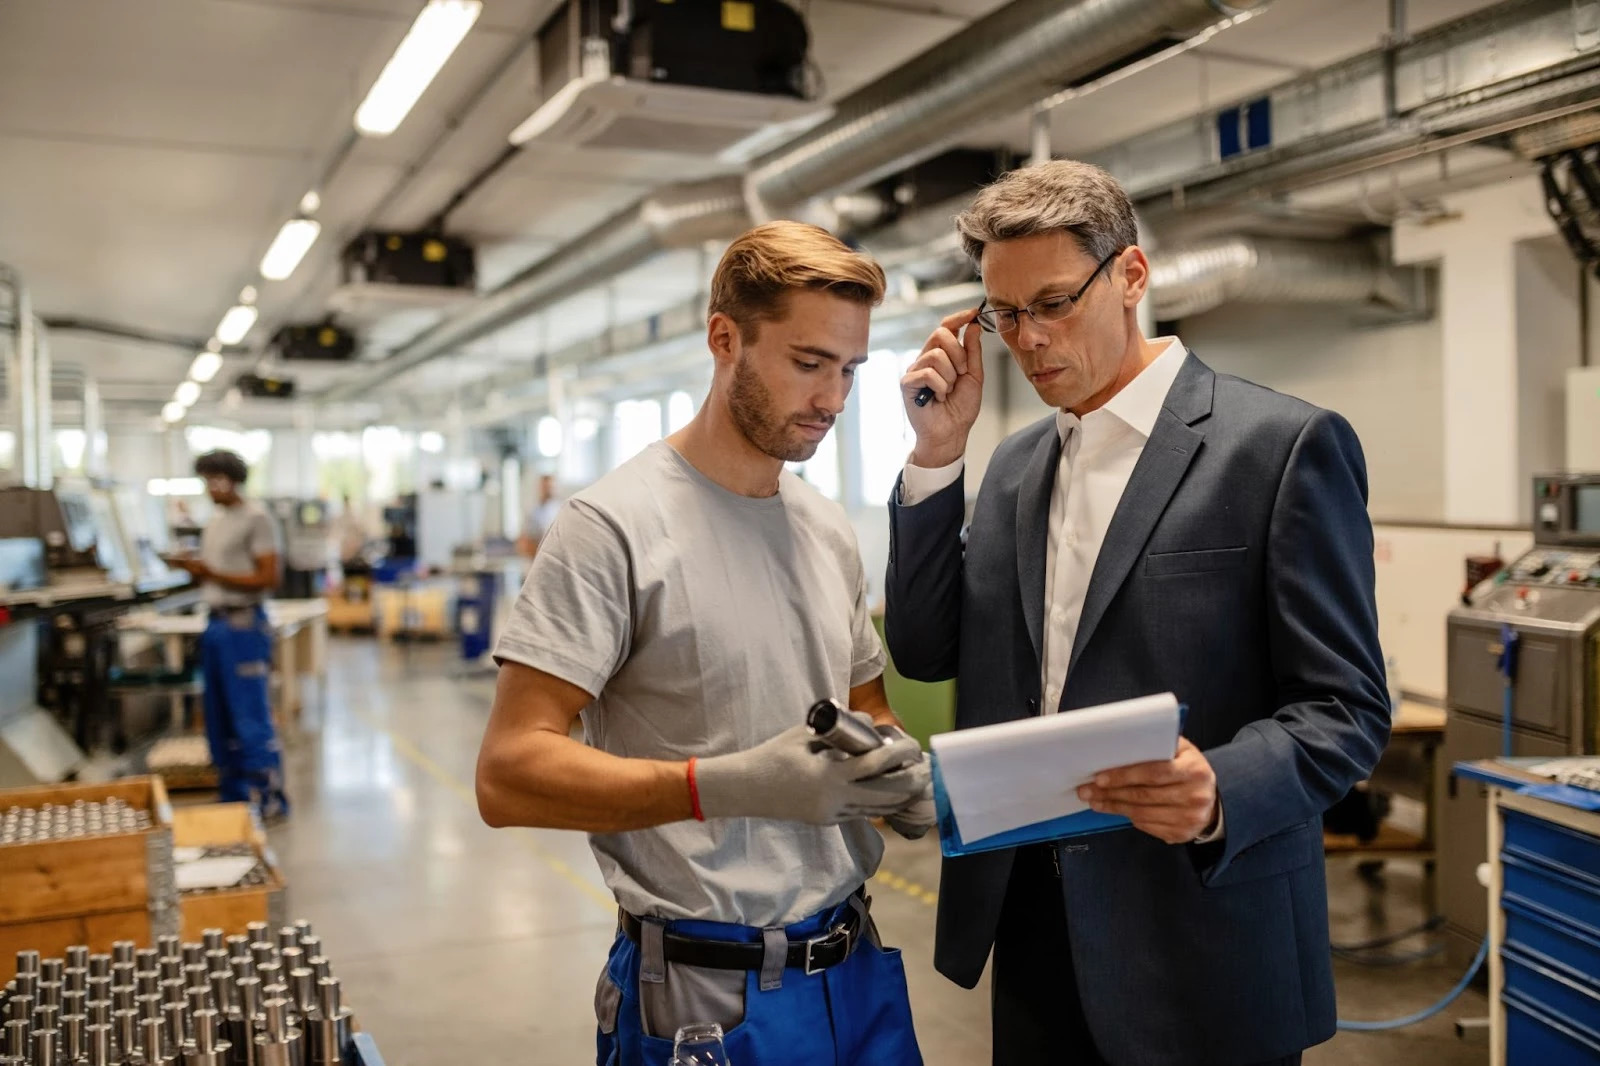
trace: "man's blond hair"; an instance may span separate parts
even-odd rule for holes
[[[1012,170],[982,190],[968,209],[955,220],[965,251],[975,265],[981,265],[982,252],[988,244],[1054,232],[1068,232],[1083,252],[1095,262],[1138,242],[1137,222],[1130,199],[1118,182],[1107,172],[1091,164],[1067,160],[1056,160]]]
[[[725,313],[738,325],[742,339],[747,343],[754,341],[761,322],[779,319],[786,313],[788,295],[801,290],[826,292],[869,307],[882,301],[887,283],[881,267],[869,257],[855,251],[819,226],[782,220],[753,228],[736,239],[725,251],[712,278],[708,314]]]

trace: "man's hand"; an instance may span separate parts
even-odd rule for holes
[[[760,745],[742,752],[696,760],[695,775],[702,812],[707,819],[726,817],[768,818],[831,826],[861,818],[884,817],[899,811],[923,791],[929,778],[916,741],[906,737],[859,756],[847,757],[837,751],[813,749],[811,736],[804,725],[797,725]]]
[[[210,571],[206,564],[197,558],[187,557],[175,557],[166,560],[169,564],[185,571],[198,580],[206,580],[210,575]]]
[[[922,789],[905,807],[885,817],[886,824],[899,835],[910,840],[918,840],[936,825],[937,817],[932,783],[931,764],[924,755],[919,762],[906,769],[915,773],[918,779],[924,782]],[[886,724],[875,726],[876,730],[889,744],[908,740],[915,742],[899,725]]]
[[[905,410],[917,438],[910,462],[920,467],[937,468],[954,462],[963,456],[968,436],[980,410],[984,377],[981,328],[976,321],[976,308],[947,316],[929,338],[917,360],[911,366],[901,382]],[[935,397],[920,408],[914,403],[916,394],[924,387],[932,389]]]
[[[1169,844],[1187,843],[1204,834],[1215,822],[1218,804],[1215,774],[1205,756],[1187,738],[1181,738],[1173,760],[1139,764],[1098,773],[1094,782],[1080,787],[1077,794],[1096,811],[1127,816],[1135,827]]]

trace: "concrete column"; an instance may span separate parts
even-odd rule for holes
[[[1401,264],[1436,262],[1440,265],[1439,306],[1442,327],[1444,418],[1444,516],[1446,521],[1465,524],[1515,524],[1526,520],[1529,467],[1547,457],[1531,424],[1540,406],[1527,394],[1545,378],[1542,370],[1524,372],[1521,364],[1542,365],[1548,354],[1533,350],[1542,331],[1528,316],[1549,314],[1549,301],[1536,293],[1537,278],[1519,286],[1519,267],[1528,272],[1538,260],[1522,261],[1518,243],[1554,235],[1536,179],[1521,179],[1446,198],[1448,217],[1422,222],[1400,222],[1394,228],[1394,259]]]

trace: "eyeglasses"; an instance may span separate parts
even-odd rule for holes
[[[1048,323],[1062,320],[1070,315],[1087,290],[1101,273],[1124,249],[1117,249],[1102,260],[1084,283],[1074,294],[1045,297],[1022,308],[992,308],[980,310],[976,319],[985,331],[996,333],[1009,333],[1018,327],[1020,314],[1025,313],[1037,323]]]

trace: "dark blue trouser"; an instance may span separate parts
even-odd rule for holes
[[[922,1060],[913,1028],[903,963],[899,950],[879,948],[864,932],[854,953],[843,963],[809,976],[799,969],[784,970],[781,987],[763,992],[759,970],[747,973],[744,1020],[724,1034],[731,1066],[921,1066]],[[639,991],[641,948],[620,932],[611,950],[604,979],[621,997],[613,1000],[614,1016],[601,1011],[597,1066],[669,1066],[674,1040],[642,1033]],[[683,921],[668,923],[666,930],[683,936],[761,943],[761,929],[720,923]],[[788,940],[803,940],[823,934],[850,912],[849,902],[786,928]]]
[[[272,719],[268,694],[271,665],[271,640],[263,607],[214,608],[200,642],[206,731],[213,762],[218,770],[220,799],[224,802],[249,802],[265,815],[287,813],[287,801],[283,794],[281,753]]]

